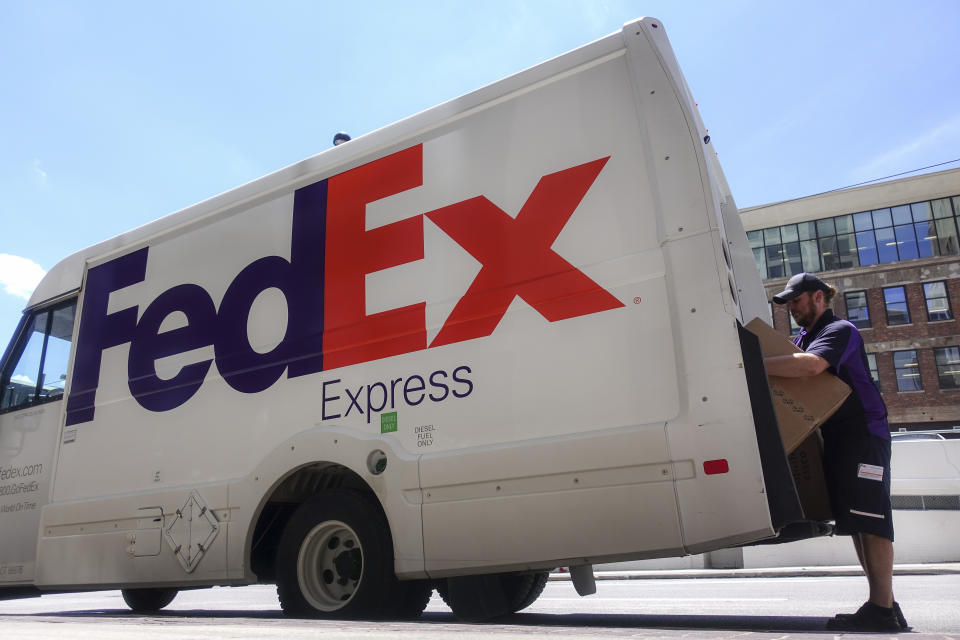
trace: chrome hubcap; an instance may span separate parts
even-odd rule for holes
[[[301,592],[314,609],[325,611],[334,611],[343,607],[352,599],[362,578],[363,566],[363,556],[362,547],[356,533],[345,523],[338,521],[326,521],[314,527],[305,538],[298,557],[297,570]]]

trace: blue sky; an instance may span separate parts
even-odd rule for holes
[[[646,14],[663,20],[740,207],[803,196],[960,157],[960,3],[955,0],[791,2],[728,0],[723,2],[522,0],[336,2],[277,0],[269,2],[168,0],[162,3],[5,0],[0,4],[0,342],[6,344],[36,279],[65,255],[325,150],[338,129],[357,136],[467,92],[620,29],[623,23]]]

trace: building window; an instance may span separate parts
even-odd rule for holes
[[[904,287],[901,286],[897,287],[883,288],[885,303],[887,321],[887,325],[890,326],[910,324],[910,317]]]
[[[845,303],[847,310],[847,319],[859,329],[869,328],[872,326],[870,321],[867,300],[867,296],[865,291],[857,291],[845,293]]]
[[[868,353],[867,356],[868,367],[871,378],[877,390],[881,392],[881,387],[876,356],[874,353]]]
[[[934,352],[939,381],[939,385],[941,389],[960,389],[960,347],[954,346],[953,347],[935,348]]]
[[[915,350],[897,351],[893,353],[894,367],[897,380],[898,391],[902,392],[917,391],[922,391],[923,389],[916,349]]]
[[[928,321],[939,321],[952,319],[952,314],[950,306],[945,282],[934,282],[930,283],[924,283],[923,287],[926,304]]]

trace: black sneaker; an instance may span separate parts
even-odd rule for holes
[[[893,611],[899,625],[901,631],[909,631],[912,629],[906,620],[898,602],[894,601],[893,604]],[[834,619],[852,619],[856,614],[839,614],[834,617]]]
[[[834,631],[890,631],[894,632],[906,630],[906,622],[903,618],[898,605],[891,609],[880,607],[870,602],[866,602],[855,614],[839,614],[827,621],[826,629]]]
[[[898,602],[894,601],[893,604],[893,610],[898,622],[901,626],[901,630],[908,631],[912,628],[908,624],[903,614],[900,606]]]

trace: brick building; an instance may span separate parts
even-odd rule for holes
[[[832,308],[858,326],[866,344],[871,372],[886,401],[892,430],[950,428],[960,424],[960,233],[960,168],[741,210],[741,214],[769,299],[783,288],[789,276],[802,271],[815,272],[840,290]],[[785,335],[799,331],[783,306],[771,305],[775,328]]]

